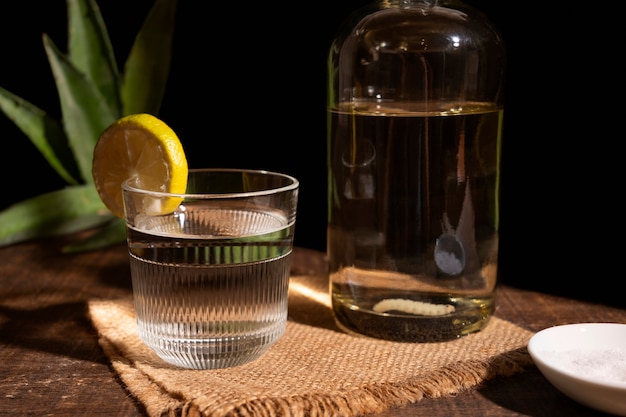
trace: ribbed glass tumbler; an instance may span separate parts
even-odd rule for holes
[[[129,180],[123,187],[127,234],[134,299],[139,337],[164,361],[184,368],[209,369],[237,366],[259,358],[283,335],[286,327],[289,277],[299,182],[287,175],[262,171],[223,169],[190,170],[186,195],[178,195],[142,190]],[[170,214],[162,214],[160,207],[172,206],[172,198],[181,202]]]

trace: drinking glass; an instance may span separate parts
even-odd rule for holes
[[[132,179],[123,184],[126,229],[138,333],[143,342],[165,361],[184,368],[209,369],[237,366],[258,359],[283,335],[286,327],[290,269],[299,185],[298,179],[284,174],[257,170],[229,169],[198,169],[189,171],[186,194],[174,194],[144,190]]]

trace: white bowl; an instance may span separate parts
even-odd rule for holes
[[[626,417],[626,324],[608,323],[579,323],[552,327],[539,331],[530,338],[528,345],[528,351],[540,371],[550,383],[563,393],[579,403],[598,410]]]

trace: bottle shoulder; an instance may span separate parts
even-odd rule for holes
[[[457,42],[460,46],[467,45],[471,47],[486,44],[504,48],[504,42],[499,32],[484,14],[476,9],[459,2],[436,2],[420,1],[418,2],[408,2],[409,6],[400,6],[383,2],[386,6],[375,8],[371,6],[362,8],[354,12],[352,16],[339,31],[334,41],[335,48],[347,42],[377,47],[383,46],[388,47],[392,45],[396,48],[421,49],[447,47],[452,42]]]

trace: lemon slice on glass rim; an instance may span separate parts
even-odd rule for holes
[[[124,218],[124,211],[122,191],[122,183],[133,178],[137,187],[151,191],[181,194],[186,191],[188,171],[188,166],[183,147],[176,133],[165,123],[155,116],[145,113],[123,116],[105,129],[99,137],[94,149],[92,165],[92,175],[96,189],[103,203],[117,217]],[[181,198],[169,198],[157,208],[160,214],[166,214],[175,210],[181,202]]]

